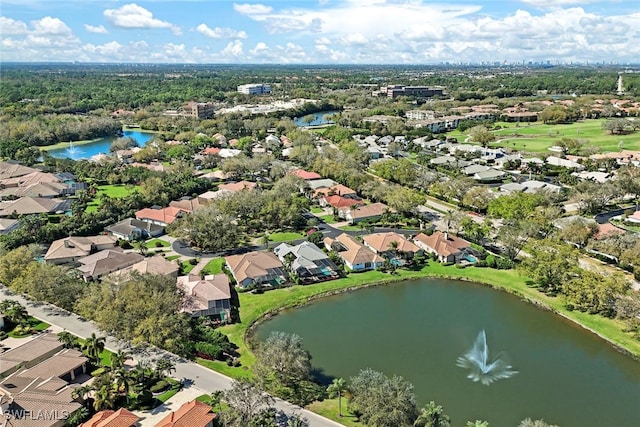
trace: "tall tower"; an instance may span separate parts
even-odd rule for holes
[[[619,95],[623,95],[624,93],[623,82],[622,75],[620,72],[619,75],[617,83],[617,94]]]

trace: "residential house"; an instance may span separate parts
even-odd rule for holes
[[[337,184],[330,187],[325,187],[314,190],[314,197],[318,198],[322,196],[326,196],[337,195],[344,197],[351,198],[356,200],[360,200],[360,198],[355,190],[341,184]]]
[[[37,172],[40,170],[30,167],[24,166],[14,161],[0,161],[0,183],[4,183],[4,180],[22,176],[35,172]]]
[[[578,170],[582,170],[583,166],[579,163],[573,160],[562,158],[555,156],[550,156],[546,158],[546,163],[550,165],[555,166]]]
[[[5,235],[10,233],[14,230],[19,227],[19,221],[16,219],[0,218],[0,235]]]
[[[597,231],[593,237],[593,239],[598,240],[602,240],[616,235],[620,235],[625,234],[625,230],[617,227],[610,223],[606,223],[602,224],[598,224],[598,228]]]
[[[324,240],[325,247],[329,250],[333,250],[337,252],[340,257],[343,261],[346,267],[353,271],[363,271],[375,269],[383,265],[385,260],[374,252],[366,248],[353,237],[344,233],[334,239],[327,237]]]
[[[605,183],[612,178],[612,174],[606,172],[592,171],[594,172],[583,171],[579,172],[574,172],[570,175],[577,177],[582,180],[591,180],[595,182],[601,183]]]
[[[384,233],[376,233],[364,236],[363,241],[364,245],[376,253],[382,256],[390,259],[392,263],[399,265],[403,264],[403,258],[407,259],[412,258],[417,253],[422,251],[420,248],[402,235],[395,232],[386,232]]]
[[[73,388],[68,384],[71,382],[80,383],[90,378],[86,373],[87,358],[75,349],[64,349],[56,334],[43,334],[0,355],[0,367],[2,380],[0,382],[0,403],[2,407],[0,414],[0,425],[20,427],[62,427],[66,420],[65,414],[70,414],[82,407],[72,396]],[[58,414],[58,416],[42,417],[34,417],[33,414]]]
[[[334,186],[338,183],[331,179],[325,178],[323,179],[316,179],[307,181],[309,188],[313,191],[314,191],[321,188],[329,188]]]
[[[120,250],[107,249],[77,260],[82,265],[76,269],[83,275],[84,281],[97,280],[103,276],[133,265],[143,260],[144,256],[134,253],[125,253]]]
[[[173,206],[162,208],[158,207],[146,208],[140,210],[135,213],[136,219],[165,227],[188,213],[185,209]]]
[[[335,279],[339,277],[337,266],[332,262],[326,254],[313,243],[306,241],[294,246],[289,245],[286,243],[282,243],[273,250],[280,261],[304,284]]]
[[[465,175],[470,176],[474,175],[477,173],[485,172],[492,169],[490,167],[483,165],[475,164],[473,164],[464,168],[463,167],[463,172]]]
[[[188,197],[190,196],[185,196],[176,201],[171,201],[168,206],[178,208],[188,213],[193,213],[194,211],[204,207],[203,200],[198,197],[194,198]]]
[[[159,275],[177,278],[180,268],[176,262],[169,261],[160,255],[154,255],[156,256],[146,258],[130,266],[110,274],[109,277],[110,277],[117,281],[125,281],[129,279],[132,273]]]
[[[70,201],[51,198],[31,197],[27,196],[17,200],[0,202],[0,217],[4,217],[18,215],[24,215],[45,213],[49,214],[58,213],[63,213],[70,209]]]
[[[500,181],[506,177],[506,173],[500,170],[491,168],[481,172],[474,173],[473,179],[480,182],[496,182]]]
[[[84,237],[80,236],[72,236],[54,241],[50,246],[44,257],[45,261],[52,264],[62,264],[75,262],[80,259],[87,256],[102,250],[115,247],[116,239],[112,236],[106,235]]]
[[[251,190],[257,188],[257,183],[243,180],[238,182],[232,183],[220,184],[218,187],[220,191],[228,191],[233,193],[244,190]]]
[[[307,171],[303,169],[297,169],[290,172],[291,175],[294,175],[304,180],[314,180],[323,178],[317,173]]]
[[[192,317],[210,316],[218,320],[223,321],[231,318],[231,291],[228,276],[223,273],[212,275],[206,275],[202,278],[198,275],[193,275],[181,276],[177,278],[177,286],[184,291],[185,296],[181,311],[190,313]]]
[[[79,427],[135,427],[139,425],[138,422],[140,418],[125,408],[121,408],[116,411],[110,410],[104,410],[97,413],[87,421],[79,425]]]
[[[226,263],[233,276],[236,281],[237,285],[243,288],[265,286],[279,286],[285,283],[288,279],[288,275],[285,270],[281,261],[271,252],[256,251],[243,254],[233,255],[225,257]]]
[[[563,187],[556,185],[541,181],[533,180],[529,180],[521,183],[526,193],[535,193],[542,190],[554,192],[560,192]]]
[[[414,237],[414,241],[416,245],[424,250],[428,253],[435,253],[440,261],[441,262],[458,262],[466,256],[466,251],[471,248],[471,244],[465,240],[455,236],[451,235],[447,232],[435,231],[431,236],[421,233]]]
[[[159,236],[164,233],[164,227],[151,222],[139,220],[134,218],[128,218],[105,228],[106,231],[116,238],[129,241],[136,240],[146,240],[150,238]]]
[[[330,206],[334,208],[339,210],[345,208],[347,208],[364,205],[364,203],[360,200],[335,194],[333,195],[325,195],[321,194],[318,199],[321,206]]]
[[[213,427],[213,422],[216,417],[216,414],[212,412],[212,407],[196,400],[193,401],[183,404],[180,408],[164,417],[161,421],[155,424],[155,427]]]
[[[59,340],[57,334],[47,333],[39,335],[35,338],[26,342],[18,347],[13,348],[0,354],[0,377],[5,377],[21,368],[29,368],[43,361],[57,353],[63,349],[63,345]]]
[[[363,206],[349,207],[339,210],[339,216],[353,224],[355,224],[364,221],[378,221],[386,211],[394,211],[386,205],[378,202]]]

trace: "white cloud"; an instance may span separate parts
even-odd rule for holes
[[[239,4],[233,3],[233,7],[236,12],[246,15],[251,15],[266,14],[270,13],[274,9],[270,6],[268,6],[261,4]]]
[[[3,35],[22,35],[27,34],[28,30],[27,31],[27,26],[24,22],[0,16],[0,26]]]
[[[220,52],[223,56],[228,57],[238,57],[242,56],[243,52],[243,44],[240,40],[236,40],[228,43],[226,47]]]
[[[519,0],[523,3],[531,5],[535,7],[542,8],[557,8],[567,6],[578,5],[582,5],[590,3],[594,3],[602,0]]]
[[[216,27],[212,29],[207,26],[206,24],[202,23],[196,27],[196,31],[208,37],[216,39],[234,39],[232,38],[247,39],[247,32],[240,30],[240,31],[229,28],[224,28]]]
[[[72,34],[72,30],[63,22],[59,19],[48,16],[38,20],[30,21],[34,29],[34,32],[40,35],[58,35],[67,36]]]
[[[128,29],[145,29],[167,28],[177,35],[181,34],[180,28],[174,24],[154,18],[152,12],[134,3],[124,5],[117,9],[108,9],[104,11],[103,15],[116,27]]]
[[[109,32],[107,30],[103,25],[95,26],[88,24],[84,24],[84,26],[85,30],[91,33],[106,34]]]

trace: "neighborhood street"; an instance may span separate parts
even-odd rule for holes
[[[75,335],[86,338],[93,333],[100,336],[106,336],[106,348],[112,351],[125,350],[131,351],[131,346],[127,343],[102,333],[93,323],[57,307],[44,303],[33,303],[19,295],[11,293],[4,285],[0,285],[0,298],[16,300],[27,308],[29,314],[41,320],[61,328]],[[176,371],[174,376],[195,387],[202,390],[206,393],[210,393],[216,390],[223,390],[231,388],[232,379],[168,352],[154,348],[149,348],[134,354],[134,360],[147,360],[152,361],[162,358],[170,359],[175,362]],[[289,414],[298,414],[307,419],[311,427],[333,427],[342,425],[280,399],[276,399],[275,407]],[[158,407],[153,412],[159,412]],[[176,397],[180,396],[179,392]]]

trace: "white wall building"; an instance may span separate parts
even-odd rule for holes
[[[245,84],[237,86],[237,91],[244,94],[251,95],[256,95],[267,94],[271,92],[270,85],[266,84]]]

